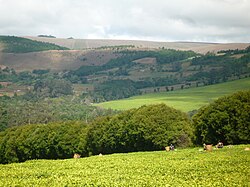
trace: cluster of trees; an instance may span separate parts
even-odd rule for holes
[[[39,124],[37,123],[47,124],[52,122],[63,121],[82,121],[89,122],[93,120],[99,116],[111,115],[117,113],[115,111],[98,108],[93,106],[89,106],[83,102],[85,100],[78,97],[69,96],[67,97],[54,98],[50,98],[35,100],[28,100],[17,97],[9,98],[11,97],[0,97],[0,132],[8,128],[15,126],[19,126],[27,124]]]
[[[58,97],[66,95],[71,95],[73,94],[73,90],[72,85],[70,82],[63,79],[47,79],[43,80],[40,80],[36,81],[35,86],[34,84],[33,94],[38,97],[41,98],[51,97],[52,98]]]
[[[29,125],[9,128],[4,131],[0,132],[0,163],[20,162],[25,160],[43,158],[47,159],[68,158],[72,157],[75,152],[85,156],[102,153],[106,154],[118,152],[145,151],[160,150],[171,143],[180,147],[186,147],[194,144],[199,145],[204,143],[215,144],[220,141],[226,144],[233,144],[250,143],[250,91],[245,91],[236,93],[230,96],[223,97],[211,104],[201,109],[193,117],[191,121],[187,114],[162,104],[143,106],[137,109],[133,109],[117,114],[113,116],[101,117],[89,123],[81,122],[75,120],[70,122],[56,122],[47,124]]]
[[[42,37],[51,38],[57,38],[55,36],[51,35],[38,35],[38,37]]]
[[[91,124],[88,132],[87,141],[90,153],[94,154],[120,152],[142,151],[153,150],[160,150],[171,143],[181,147],[185,147],[191,145],[192,127],[190,122],[186,114],[162,104],[155,105],[143,106],[137,109],[132,109],[112,117],[105,117],[95,121]]]
[[[10,53],[23,53],[39,51],[54,50],[68,50],[68,48],[59,46],[51,43],[48,43],[36,41],[25,38],[18,37],[12,36],[0,36],[0,42],[4,43],[4,47],[3,52]]]
[[[230,96],[227,96],[220,98],[213,103],[206,107],[201,108],[198,112],[193,118],[193,123],[195,127],[196,143],[205,142],[211,144],[216,144],[219,140],[227,144],[249,144],[250,142],[250,91],[238,92]]]
[[[162,86],[166,86],[166,91],[170,91],[169,90],[168,86],[170,86],[174,84],[180,83],[180,81],[176,81],[175,79],[163,78],[153,78],[149,80],[137,81],[133,81],[129,79],[113,80],[106,81],[100,84],[95,85],[94,87],[94,91],[93,91],[89,94],[83,94],[90,96],[95,103],[121,99],[130,97],[135,95],[139,95],[143,93],[139,90],[141,89],[149,87],[158,87],[157,89]]]
[[[103,71],[115,68],[123,67],[127,69],[135,65],[136,65],[135,60],[147,57],[152,57],[156,58],[158,64],[164,64],[171,63],[186,59],[190,57],[194,57],[197,54],[192,51],[179,51],[171,49],[161,49],[163,50],[155,51],[134,51],[126,50],[117,52],[120,57],[113,59],[112,59],[107,63],[101,66],[83,66],[78,69],[67,74],[67,76],[73,76],[71,75],[82,76],[86,76],[97,73],[101,71]]]
[[[17,127],[10,128],[3,132],[0,132],[0,163],[22,162],[26,160],[33,159],[51,159],[68,158],[72,157],[72,154],[76,152],[83,154],[83,150],[85,150],[85,146],[84,134],[86,134],[87,125],[81,122],[60,123],[56,123],[46,124],[28,125]]]
[[[128,79],[126,80],[113,80],[107,81],[94,87],[94,91],[91,94],[92,99],[93,97],[94,102],[101,102],[105,101],[114,100],[118,99],[127,98],[134,95],[139,95],[140,93],[136,86],[137,85],[136,82],[135,82]]]
[[[109,79],[114,80],[118,76],[126,77],[128,80],[130,77],[130,71],[135,66],[144,66],[141,68],[146,68],[145,65],[139,65],[134,62],[134,60],[146,57],[155,57],[157,63],[150,66],[157,71],[161,72],[165,71],[174,72],[171,76],[162,77],[162,76],[151,78],[146,77],[138,81],[119,80],[123,84],[120,84],[129,88],[134,87],[132,92],[130,88],[129,93],[121,91],[115,91],[121,87],[117,86],[116,81],[98,82],[96,88],[97,94],[91,94],[94,101],[105,101],[124,98],[141,93],[134,90],[134,88],[138,90],[147,87],[153,87],[172,86],[178,84],[184,84],[191,81],[195,81],[204,85],[214,84],[224,82],[233,78],[241,78],[243,74],[246,77],[250,73],[250,69],[248,66],[250,55],[248,47],[247,49],[241,51],[242,56],[238,58],[233,57],[227,53],[219,56],[211,53],[204,55],[198,55],[189,51],[182,52],[174,50],[144,51],[125,51],[119,52],[123,55],[118,58],[113,59],[105,65],[96,67],[82,67],[76,71],[78,76],[94,74],[105,72],[105,70],[119,67],[118,70],[110,72],[105,76],[109,75]],[[196,57],[188,60],[192,62],[190,66],[196,67],[194,73],[185,76],[185,68],[183,69],[181,60],[186,60],[191,57]],[[164,71],[164,64],[168,64],[168,69]],[[114,89],[113,90],[111,84],[113,84]]]
[[[217,53],[223,54],[224,53],[228,55],[236,54],[249,53],[250,51],[250,47],[249,45],[246,49],[238,50],[240,49],[232,50],[228,49],[230,50],[222,50]]]
[[[192,59],[192,65],[199,66],[201,70],[195,74],[188,77],[187,80],[190,81],[198,81],[203,82],[206,84],[213,84],[227,81],[230,77],[235,76],[241,77],[240,76],[245,74],[245,75],[250,73],[250,69],[248,66],[250,55],[249,49],[248,48],[245,50],[240,50],[241,54],[244,55],[239,58],[235,58],[231,56],[227,53],[224,55],[217,56],[213,54],[209,53],[203,56],[202,56]],[[238,54],[239,50],[232,50],[234,51],[230,51],[230,54],[236,52],[234,53]]]
[[[187,146],[191,144],[192,128],[189,120],[186,114],[162,104],[157,105],[145,106],[138,109],[133,109],[116,115],[112,117],[104,117],[96,120],[89,124],[75,121],[64,123],[57,122],[48,124],[28,125],[10,128],[0,133],[0,163],[21,162],[30,159],[37,159],[42,158],[47,159],[70,158],[74,153],[78,153],[84,156],[95,154],[104,153],[140,151],[151,150],[158,150],[171,143],[181,146]]]

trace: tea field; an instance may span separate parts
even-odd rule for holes
[[[0,186],[82,186],[173,186],[231,186],[250,186],[250,151],[243,150],[250,145],[238,145],[231,148],[225,147],[222,149],[217,149],[210,152],[205,152],[200,148],[179,149],[175,151],[168,152],[164,151],[128,153],[97,156],[86,157],[88,158],[58,160],[33,160],[22,163],[17,163],[5,165],[0,165]]]

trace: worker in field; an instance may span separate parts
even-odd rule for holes
[[[172,143],[170,146],[170,150],[174,151],[174,145]]]
[[[220,140],[216,146],[216,148],[223,148],[224,146],[222,142]]]
[[[207,148],[206,144],[204,142],[203,147],[205,151]]]

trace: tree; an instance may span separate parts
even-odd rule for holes
[[[69,95],[73,94],[73,90],[72,85],[71,83],[62,79],[47,79],[43,80],[38,80],[34,86],[34,91],[36,96],[41,97],[53,97],[51,98],[58,97],[64,95]]]
[[[197,144],[208,143],[215,144],[219,142],[217,141],[221,141],[227,144],[237,144],[250,143],[250,91],[241,91],[229,96],[227,96],[220,98],[213,103],[208,106],[202,108],[193,118],[193,123],[195,127],[196,142]]]
[[[193,130],[188,119],[187,115],[175,109],[169,107],[164,104],[144,106],[137,109],[132,109],[112,117],[105,117],[93,122],[90,126],[90,130],[88,132],[87,141],[88,149],[92,154],[121,152],[143,151],[150,150],[160,150],[164,147],[172,143],[178,146],[189,146],[191,143],[191,139]]]
[[[78,153],[82,155],[82,156],[86,156],[87,154],[85,138],[88,127],[87,125],[81,122],[73,122],[61,123],[57,122],[57,123],[46,124],[28,125],[18,127],[10,128],[0,133],[0,163],[4,163],[21,162],[31,159],[55,159],[72,158],[74,153]]]

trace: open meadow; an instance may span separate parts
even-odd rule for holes
[[[128,153],[97,156],[93,156],[85,158],[76,159],[54,160],[33,160],[22,163],[17,163],[4,165],[0,165],[0,186],[91,186],[180,186],[238,186],[249,186],[250,182],[250,151],[243,150],[249,145],[237,145],[232,147],[226,146],[221,149],[215,149],[211,152],[206,152],[201,148],[180,149],[168,152],[164,151]]]
[[[247,78],[228,82],[219,84],[206,86],[202,87],[192,88],[182,90],[178,90],[170,92],[164,92],[147,94],[133,97],[126,99],[112,101],[96,104],[98,106],[105,108],[109,108],[119,110],[125,110],[133,108],[137,108],[143,105],[153,104],[160,103],[164,103],[170,106],[180,110],[186,112],[198,109],[201,107],[210,103],[214,100],[222,96],[228,95],[241,90],[250,90],[250,78]]]

